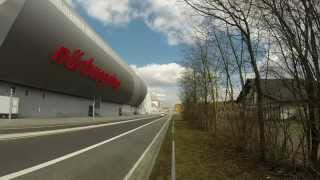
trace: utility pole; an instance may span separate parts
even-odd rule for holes
[[[94,120],[95,118],[95,98],[94,96],[92,108],[92,114],[93,112],[92,116]]]
[[[9,116],[8,117],[10,121],[12,118],[12,113],[13,99],[14,88],[12,87],[10,88],[10,92],[9,107]]]

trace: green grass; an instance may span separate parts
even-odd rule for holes
[[[256,160],[249,156],[239,152],[233,148],[228,139],[220,137],[221,138],[213,137],[206,132],[196,129],[189,125],[190,124],[182,119],[177,115],[172,118],[175,118],[175,131],[176,153],[176,172],[177,180],[246,180],[269,179],[266,177],[271,177],[271,179],[280,179],[277,177],[268,176],[269,172],[262,166],[256,167],[260,164]],[[171,133],[171,129],[169,129],[158,156],[150,178],[152,180],[169,180],[171,172],[171,141],[172,137]]]

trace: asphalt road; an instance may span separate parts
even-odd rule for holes
[[[45,125],[38,126],[38,125],[23,127],[16,127],[4,128],[0,128],[0,135],[3,134],[18,133],[27,132],[44,131],[49,130],[53,130],[67,128],[80,127],[92,125],[96,125],[101,124],[118,122],[131,120],[138,119],[144,119],[147,117],[141,117],[137,118],[122,120],[114,120],[106,122],[102,121],[103,122],[88,122],[82,123],[84,122],[68,124],[59,123],[61,124]],[[154,117],[160,117],[160,115],[156,116],[151,116]]]
[[[164,117],[159,120],[159,118],[154,118],[121,124],[65,133],[52,135],[34,137],[25,139],[7,140],[0,141],[0,179],[4,179],[5,175],[11,174],[56,159],[104,141],[144,125],[147,125],[121,137],[114,140],[78,154],[69,158],[62,160],[39,169],[33,170],[23,175],[16,178],[17,179],[43,180],[44,179],[49,180],[53,179],[62,180],[76,179],[77,180],[91,180],[108,179],[113,180],[122,179],[127,174],[149,144],[156,135],[168,118]]]

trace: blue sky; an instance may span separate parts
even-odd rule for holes
[[[174,0],[79,0],[66,0],[87,23],[110,45],[112,49],[144,79],[153,95],[162,101],[162,104],[169,106],[179,102],[178,93],[177,81],[184,69],[180,64],[183,57],[183,51],[190,43],[190,26],[184,22],[188,22],[184,18],[184,8]]]
[[[137,74],[142,77],[148,86],[150,92],[167,106],[171,106],[180,101],[179,100],[178,80],[182,73],[185,69],[180,64],[184,56],[185,50],[195,41],[192,37],[195,25],[203,23],[203,18],[195,14],[193,10],[182,1],[178,0],[66,0],[76,11],[114,50],[126,63],[130,65]],[[265,53],[260,52],[258,58],[262,60],[258,62],[259,67],[263,65]],[[252,76],[252,72],[248,71],[248,77]],[[264,52],[265,48],[258,47]]]
[[[181,62],[181,58],[183,57],[182,50],[187,46],[183,44],[169,45],[166,37],[162,34],[151,29],[140,19],[136,19],[132,21],[125,25],[120,25],[120,26],[109,24],[104,24],[100,22],[96,19],[91,17],[81,8],[77,8],[77,11],[90,26],[112,47],[118,54],[123,60],[129,64],[134,64],[138,66],[143,66],[149,64],[165,64],[174,62],[178,63]]]

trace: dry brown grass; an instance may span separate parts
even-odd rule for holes
[[[282,180],[289,179],[310,179],[302,176],[296,177],[282,172],[285,169],[267,165],[269,166],[263,165],[256,159],[254,154],[249,155],[243,152],[241,152],[233,146],[233,142],[226,136],[213,137],[206,132],[202,131],[190,126],[188,122],[182,120],[176,115],[175,128],[176,132],[175,136],[176,146],[176,172],[178,180],[229,180],[247,180],[270,179]],[[168,133],[159,155],[150,179],[153,180],[166,180],[170,179],[171,163],[171,131],[168,131]],[[280,171],[283,173],[277,173]]]

